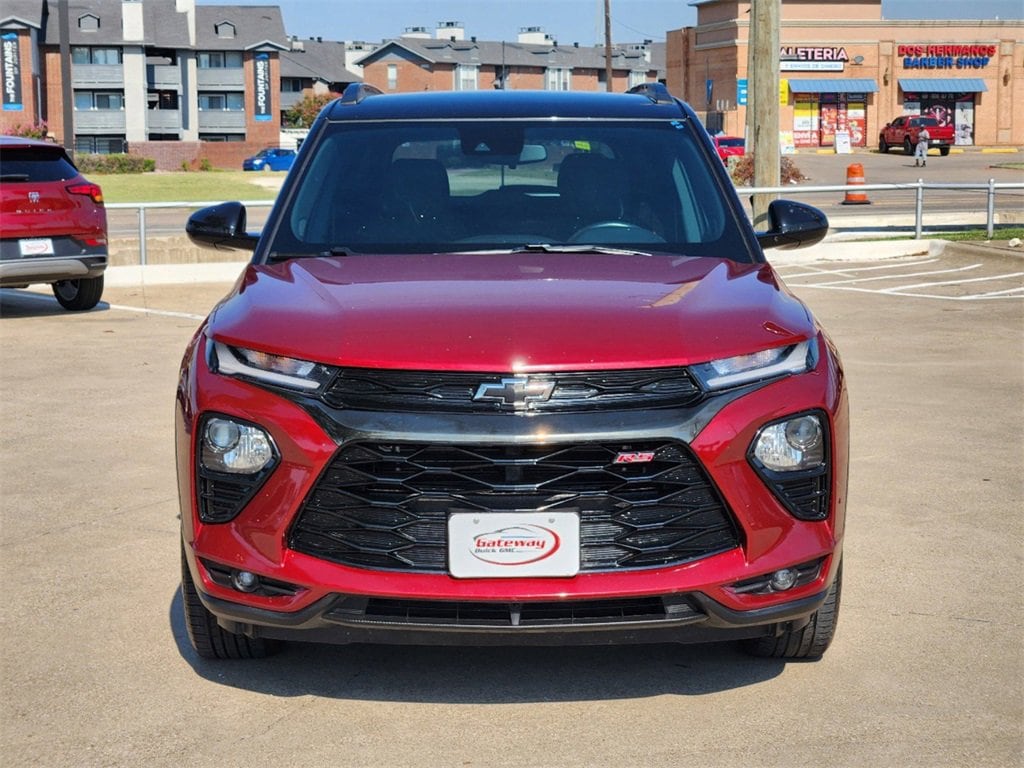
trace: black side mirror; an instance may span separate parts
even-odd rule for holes
[[[826,215],[820,210],[812,206],[789,200],[777,200],[770,203],[768,213],[770,227],[769,231],[757,233],[757,239],[762,248],[776,248],[785,249],[809,246],[820,242],[828,232],[828,221]]]
[[[240,202],[227,202],[201,209],[190,216],[186,225],[186,233],[191,240],[198,245],[223,250],[241,250],[254,251],[259,239],[257,235],[246,233],[246,209]]]

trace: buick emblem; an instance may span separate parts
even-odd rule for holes
[[[29,202],[34,203],[38,203],[40,200],[40,193],[35,191],[31,191],[27,193]]]
[[[474,401],[494,402],[520,409],[527,409],[531,403],[548,401],[554,389],[555,382],[551,380],[537,379],[526,377],[503,378],[497,382],[485,382],[480,384],[474,397]]]

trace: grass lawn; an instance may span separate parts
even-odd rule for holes
[[[284,173],[247,173],[240,171],[210,171],[206,172],[166,172],[135,174],[89,174],[89,179],[100,185],[107,203],[162,202],[186,201],[192,202],[238,200],[274,200],[278,190],[251,183],[254,176],[283,179]]]

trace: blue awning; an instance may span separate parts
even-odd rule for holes
[[[899,86],[906,93],[930,92],[937,93],[963,93],[986,92],[987,88],[983,79],[979,78],[898,78]]]
[[[789,79],[789,89],[795,93],[874,93],[879,91],[875,79],[829,78],[821,78],[819,79]]]

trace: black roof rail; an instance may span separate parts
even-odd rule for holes
[[[659,82],[646,82],[629,89],[626,93],[646,95],[652,102],[664,104],[667,103],[675,103],[675,101],[664,84]]]
[[[340,100],[341,104],[358,104],[366,98],[370,96],[379,95],[384,95],[381,90],[371,85],[364,83],[352,83],[345,88]]]

